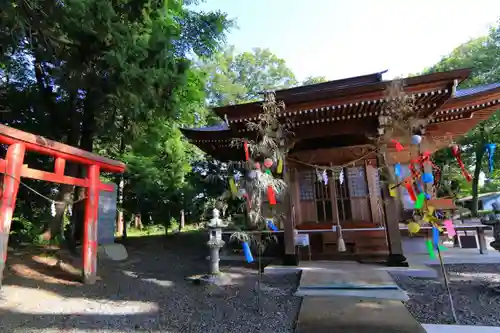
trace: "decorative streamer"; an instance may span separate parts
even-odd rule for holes
[[[395,145],[396,150],[399,152],[403,150],[404,150],[404,148],[402,144],[398,141],[394,139],[392,139],[391,142],[393,142]]]
[[[432,173],[425,172],[427,173],[423,173],[422,177],[422,181],[425,183],[429,184],[430,183],[434,183],[434,178]]]
[[[447,234],[449,238],[453,238],[456,234],[456,229],[455,231],[454,226],[452,220],[448,219],[443,222],[443,223],[446,229]]]
[[[391,197],[397,197],[397,189],[396,185],[392,184],[390,184],[389,187],[389,193]]]
[[[401,165],[398,163],[397,162],[394,166],[394,172],[396,177],[400,177],[402,176]]]
[[[268,198],[270,206],[271,205],[276,205],[276,199],[274,191],[272,185],[269,185],[267,189]]]
[[[432,232],[433,244],[435,248],[438,248],[439,246],[439,230],[434,226],[433,225]]]
[[[283,160],[281,159],[278,160],[277,170],[277,174],[282,174],[283,170]]]
[[[417,198],[412,185],[411,178],[409,178],[404,181],[404,185],[410,197],[411,201],[415,202],[417,199]]]
[[[266,218],[267,226],[268,228],[275,232],[278,232],[279,230],[273,222],[273,220],[269,218],[267,220]]]
[[[342,169],[339,174],[339,181],[341,185],[344,183],[344,173],[343,169]]]
[[[249,151],[248,142],[245,140],[243,144],[244,148],[245,156],[245,160],[248,161],[249,161]]]
[[[414,208],[417,209],[422,209],[424,203],[426,196],[425,198],[425,193],[419,193],[415,202]]]
[[[52,201],[51,203],[50,210],[51,208],[51,213],[52,217],[55,217],[56,216],[56,212],[55,201]]]
[[[432,259],[436,259],[436,256],[434,247],[431,240],[427,240],[426,242],[426,246],[429,254],[429,257]]]
[[[496,144],[492,143],[488,144],[487,144],[485,148],[488,155],[488,162],[489,172],[492,173],[494,168],[493,162],[493,158],[496,148]]]
[[[255,260],[254,259],[251,252],[249,245],[247,242],[243,242],[242,245],[243,250],[247,263],[251,263]]]
[[[463,176],[468,180],[466,181],[470,182],[472,181],[472,177],[466,169],[462,160],[461,159],[461,155],[460,150],[458,145],[455,144],[451,146],[452,153],[456,159],[461,169]]]
[[[328,176],[326,170],[323,170],[322,174],[320,175],[322,175],[322,179],[324,183],[324,185],[328,185]]]
[[[236,197],[238,192],[235,182],[234,178],[232,176],[229,180],[229,184],[231,193],[233,196],[234,197]]]

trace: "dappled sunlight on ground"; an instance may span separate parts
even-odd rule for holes
[[[18,286],[5,286],[2,290],[2,296],[3,300],[0,309],[14,311],[19,313],[34,314],[52,314],[63,315],[74,314],[76,308],[81,309],[81,312],[87,315],[96,314],[100,314],[101,301],[80,297],[67,298],[52,292],[42,289],[35,289]],[[138,314],[158,311],[158,307],[155,302],[121,301],[107,300],[106,303],[107,309],[106,313],[109,315],[117,315]],[[28,302],[26,298],[29,295],[31,302]]]

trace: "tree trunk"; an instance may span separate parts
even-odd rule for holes
[[[49,240],[60,233],[65,239],[64,228],[64,215],[67,205],[71,203],[72,199],[72,194],[74,190],[74,186],[62,184],[60,186],[58,195],[56,199],[59,203],[56,204],[56,215],[51,219],[46,227],[42,235],[42,239]],[[68,109],[70,120],[66,143],[71,146],[78,146],[80,138],[80,119],[79,112],[77,112],[77,94],[73,92],[70,96],[69,106]],[[75,177],[77,173],[77,165],[73,163],[66,163],[65,175]]]
[[[180,213],[180,217],[179,232],[182,231],[185,225],[185,216],[184,209],[181,209]]]
[[[472,193],[471,210],[471,214],[474,218],[478,216],[478,200],[479,182],[479,178],[481,171],[482,167],[482,163],[484,155],[484,135],[476,148],[475,155],[475,165],[474,174],[472,182]]]
[[[87,151],[92,152],[93,150],[93,136],[95,132],[95,108],[98,102],[91,90],[87,94],[85,101],[83,119],[81,129],[81,133],[80,148]],[[74,206],[74,213],[72,217],[73,236],[74,242],[81,241],[83,235],[83,228],[85,205],[86,189],[82,187],[76,187],[75,190],[74,197],[77,201]],[[78,173],[80,178],[85,178],[87,174],[87,166],[82,165],[78,165],[79,172]]]
[[[142,214],[135,214],[134,219],[134,227],[139,230],[142,230],[143,228],[142,220],[141,215]]]
[[[116,182],[118,183],[117,204],[118,213],[117,215],[116,226],[117,236],[126,239],[126,233],[124,233],[124,224],[123,207],[124,181],[124,174],[118,174],[116,178]],[[128,118],[124,117],[123,123],[121,127],[121,133],[119,151],[118,153],[120,158],[122,157],[125,152],[126,145],[125,138],[125,133],[128,127]]]

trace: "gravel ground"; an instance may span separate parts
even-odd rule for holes
[[[466,325],[500,326],[500,270],[500,264],[456,264],[445,266],[451,281],[451,289],[459,324]],[[448,296],[442,278],[436,279],[425,279],[413,278],[397,275],[392,275],[399,286],[408,292],[410,299],[406,305],[409,310],[416,319],[422,323],[429,324],[454,324]],[[440,266],[433,267],[440,272]]]
[[[163,246],[129,247],[129,258],[126,262],[101,268],[98,274],[103,279],[93,286],[62,284],[49,280],[43,281],[21,277],[11,272],[7,274],[0,302],[0,332],[44,332],[151,332],[192,333],[253,332],[268,333],[293,332],[300,305],[300,298],[291,296],[299,281],[298,274],[263,276],[262,285],[260,315],[258,310],[256,290],[257,272],[249,267],[222,266],[223,271],[232,273],[233,279],[232,284],[221,287],[206,285],[195,285],[185,280],[186,276],[205,273],[209,263],[191,247],[192,242],[179,242],[187,246],[171,246],[167,250]]]

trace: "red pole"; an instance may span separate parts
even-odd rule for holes
[[[83,256],[83,282],[86,284],[94,284],[96,280],[97,258],[97,229],[98,207],[99,193],[100,173],[100,169],[98,165],[92,165],[88,167],[87,176],[89,184],[87,191],[87,197],[85,201],[84,230],[83,249],[82,248]]]
[[[15,143],[10,145],[6,154],[6,166],[3,184],[0,206],[0,287],[2,286],[3,274],[7,257],[8,241],[11,223],[15,206],[16,198],[19,186],[25,151],[25,145],[21,143]]]

